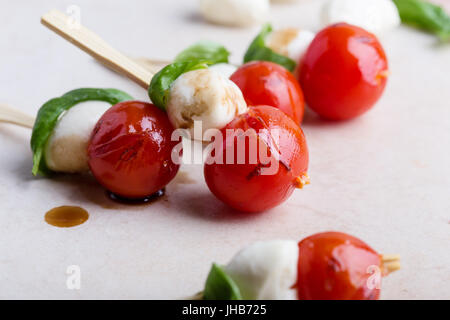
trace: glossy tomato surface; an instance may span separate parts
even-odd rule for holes
[[[243,93],[245,100],[249,106],[268,105],[279,109],[292,118],[297,124],[301,123],[303,118],[305,105],[302,89],[293,74],[280,65],[270,62],[257,61],[244,64],[229,78],[236,83]]]
[[[121,197],[132,199],[137,199],[149,196],[160,190],[173,179],[180,166],[171,161],[171,151],[178,142],[170,140],[173,128],[168,119],[167,114],[152,104],[136,101],[126,101],[113,106],[100,118],[93,131],[88,149],[89,165],[94,176],[106,189]]]
[[[300,300],[375,300],[379,298],[380,290],[373,287],[369,289],[369,279],[372,275],[373,267],[378,267],[381,273],[381,256],[366,244],[360,240],[354,237],[343,233],[335,232],[318,233],[299,242],[298,283],[298,295]]]
[[[260,212],[274,207],[286,200],[300,183],[299,179],[304,179],[308,168],[308,151],[306,141],[301,129],[293,120],[278,109],[268,106],[249,107],[248,112],[237,117],[222,130],[223,138],[222,143],[216,152],[211,152],[204,169],[205,178],[209,188],[215,196],[230,206],[240,211],[249,212]],[[218,163],[217,159],[221,159],[222,163]]]
[[[300,80],[308,106],[324,118],[335,120],[344,120],[356,117],[366,112],[378,101],[384,90],[387,81],[388,67],[387,59],[382,46],[374,35],[358,27],[343,23],[339,23],[325,28],[318,34],[310,45],[302,61],[300,72]]]

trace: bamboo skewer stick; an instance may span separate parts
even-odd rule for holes
[[[151,72],[156,73],[160,71],[163,68],[172,62],[169,61],[155,60],[150,59],[142,57],[138,57],[140,58],[134,58],[135,61],[145,68]]]
[[[109,45],[97,35],[85,27],[74,24],[70,17],[57,10],[53,10],[42,16],[41,23],[53,31],[78,47],[106,66],[124,75],[142,87],[147,89],[154,74],[155,73],[144,67],[139,63],[116,50]]]
[[[5,104],[0,104],[0,122],[4,122],[18,125],[27,128],[33,128],[34,124],[35,118],[16,109],[10,107]]]
[[[384,275],[387,275],[400,269],[401,267],[400,260],[400,256],[398,255],[382,255],[382,270]]]

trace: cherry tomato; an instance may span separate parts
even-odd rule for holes
[[[299,300],[374,300],[379,298],[380,290],[373,286],[369,288],[368,281],[374,271],[370,269],[374,266],[382,271],[381,256],[366,244],[360,240],[354,237],[343,233],[335,232],[318,233],[299,242],[298,282],[297,287]]]
[[[132,199],[144,198],[153,194],[161,189],[174,178],[180,166],[171,160],[171,153],[177,142],[171,140],[171,135],[174,130],[165,113],[152,104],[136,101],[126,101],[113,106],[100,118],[93,131],[88,148],[89,166],[96,179],[108,190],[121,197]]]
[[[220,149],[210,154],[204,167],[204,174],[208,187],[215,196],[230,206],[238,210],[246,212],[260,212],[279,205],[289,197],[296,187],[300,188],[307,183],[308,153],[306,141],[301,129],[293,120],[278,109],[268,106],[250,107],[247,113],[239,115],[222,130],[223,141]],[[217,159],[221,159],[222,163],[218,163]],[[265,159],[263,155],[268,155]]]
[[[361,28],[344,23],[340,23],[325,28],[318,34],[310,45],[303,59],[300,74],[300,82],[303,89],[308,106],[324,118],[335,120],[344,120],[356,117],[366,112],[378,101],[384,90],[387,81],[388,67],[387,59],[384,50],[375,36]]]
[[[246,63],[238,69],[229,79],[236,83],[243,93],[245,100],[249,106],[265,105],[272,106],[281,110],[293,119],[297,124],[301,123],[303,118],[305,105],[302,89],[293,74],[280,65],[274,63],[262,61]]]

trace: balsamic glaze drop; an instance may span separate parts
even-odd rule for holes
[[[130,205],[136,205],[152,203],[162,197],[165,193],[165,189],[164,188],[160,190],[149,196],[143,198],[137,199],[131,199],[122,197],[109,191],[106,191],[107,196],[112,200],[119,203]]]

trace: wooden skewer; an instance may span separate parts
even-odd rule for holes
[[[168,61],[158,60],[154,60],[142,57],[137,58],[133,59],[142,66],[151,72],[156,73],[160,71],[163,68],[173,62]]]
[[[400,260],[400,256],[398,255],[382,255],[382,268],[383,273],[385,276],[400,269],[401,267]]]
[[[0,122],[3,122],[15,124],[24,127],[29,128],[33,128],[35,119],[31,116],[22,112],[21,111],[10,107],[5,104],[0,104]]]
[[[108,67],[126,76],[139,85],[147,89],[154,74],[155,73],[144,67],[139,63],[116,50],[109,45],[97,35],[82,25],[77,25],[73,23],[72,19],[63,13],[57,10],[53,10],[42,16],[41,23],[81,49]]]

